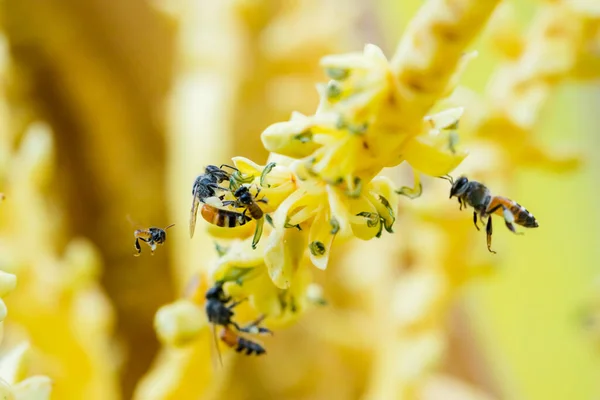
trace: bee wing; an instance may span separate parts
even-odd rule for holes
[[[190,234],[190,238],[192,238],[194,234],[198,209],[200,201],[198,197],[194,196],[192,205],[190,213],[189,230]]]
[[[144,228],[136,221],[135,221],[132,219],[130,214],[127,214],[126,217],[127,220],[132,227],[137,230],[143,230]]]
[[[220,367],[223,368],[223,364],[217,336],[217,325],[215,324],[211,324],[212,326],[212,336],[213,338],[211,348],[211,358],[213,363],[213,367],[215,367],[215,351],[216,353]]]

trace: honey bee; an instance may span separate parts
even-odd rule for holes
[[[493,229],[492,224],[492,214],[500,215],[504,217],[506,227],[512,232],[516,234],[524,234],[521,232],[517,232],[513,223],[529,228],[535,228],[539,226],[534,216],[522,206],[512,200],[505,197],[497,196],[492,196],[490,190],[484,185],[478,182],[469,180],[463,176],[455,181],[449,175],[441,178],[449,180],[452,185],[449,198],[457,197],[461,211],[463,207],[471,206],[474,210],[473,215],[473,221],[477,230],[480,230],[478,223],[478,217],[482,221],[487,218],[486,232],[487,234],[487,247],[490,252],[497,253],[491,249],[491,241]]]
[[[227,172],[222,170],[223,167],[228,167],[235,170],[238,169],[224,164],[219,167],[212,165],[208,165],[205,169],[204,174],[200,175],[195,179],[192,190],[193,200],[190,215],[189,230],[190,228],[190,238],[192,238],[194,234],[199,203],[210,197],[216,196],[217,190],[228,191],[228,188],[223,188],[218,185],[224,181],[229,181],[231,175]]]
[[[242,213],[237,212],[216,207],[209,204],[204,204],[201,209],[201,215],[206,221],[217,226],[231,228],[244,225],[251,220],[251,218]]]
[[[215,327],[218,325],[222,327],[220,338],[225,344],[239,352],[245,351],[246,355],[254,354],[258,355],[265,354],[266,350],[259,344],[243,337],[237,333],[240,332],[251,334],[273,334],[270,330],[259,325],[265,317],[263,316],[245,327],[241,327],[232,319],[234,315],[233,309],[238,305],[243,302],[243,300],[232,302],[232,298],[225,295],[223,288],[223,282],[218,282],[207,291],[205,296],[206,300],[205,308],[208,320]]]
[[[248,212],[252,218],[256,220],[256,226],[251,248],[255,249],[259,241],[262,234],[264,222],[263,216],[265,215],[263,211],[258,204],[259,202],[263,203],[267,203],[266,199],[255,200],[255,198],[260,192],[260,188],[254,197],[247,186],[239,186],[233,194],[236,199],[235,201],[226,201],[222,203],[225,205],[232,205],[238,208],[245,208],[241,215],[246,216],[246,212]]]
[[[141,247],[139,242],[142,241],[148,244],[151,250],[152,256],[158,245],[162,245],[166,240],[166,230],[170,228],[176,224],[172,224],[163,229],[155,227],[150,227],[149,229],[141,230],[135,230],[134,233],[135,241],[134,245],[136,252],[133,256],[139,256],[141,252]]]
[[[247,211],[253,219],[257,220],[261,219],[264,215],[263,211],[258,204],[258,202],[267,203],[267,200],[263,198],[264,199],[255,200],[255,198],[249,190],[248,186],[240,186],[233,194],[237,201],[230,201],[222,203],[225,205],[232,205],[238,208],[244,208],[243,214],[244,216]],[[260,189],[258,189],[256,196],[260,193]]]

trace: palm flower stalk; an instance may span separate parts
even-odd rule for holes
[[[382,236],[384,231],[392,233],[400,195],[415,197],[420,193],[420,173],[436,176],[451,172],[468,154],[453,148],[453,141],[463,109],[459,107],[428,115],[435,103],[451,93],[465,64],[474,54],[465,52],[467,46],[483,26],[497,2],[455,1],[429,1],[423,7],[406,32],[391,63],[376,45],[367,45],[362,52],[323,57],[321,64],[330,80],[318,86],[320,101],[316,113],[308,116],[294,111],[290,120],[271,125],[262,134],[263,145],[271,154],[266,164],[260,165],[242,157],[234,157],[233,162],[238,171],[233,176],[232,185],[248,184],[254,196],[268,200],[263,210],[268,216],[253,236],[256,221],[234,229],[210,226],[209,231],[217,241],[218,257],[207,274],[202,274],[201,284],[190,296],[160,310],[156,318],[156,328],[164,342],[175,347],[185,346],[169,358],[170,371],[180,371],[168,379],[164,377],[166,363],[159,364],[144,383],[145,393],[157,384],[175,387],[191,365],[194,351],[199,351],[198,338],[206,338],[207,325],[195,322],[202,312],[203,291],[215,281],[225,282],[224,290],[235,298],[249,298],[247,306],[239,311],[240,317],[265,314],[268,327],[291,325],[309,306],[323,302],[317,286],[313,284],[311,265],[321,269],[327,268],[333,243],[354,237],[364,240]],[[380,175],[382,168],[398,165],[406,160],[415,169],[414,187],[396,188],[391,180]],[[234,200],[229,193],[224,200]]]

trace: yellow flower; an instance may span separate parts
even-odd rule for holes
[[[52,382],[48,377],[42,376],[34,376],[24,379],[26,373],[30,348],[29,343],[24,343],[12,349],[6,354],[0,358],[0,398],[8,400],[44,400],[50,398]]]
[[[300,262],[306,249],[313,265],[320,269],[326,269],[333,240],[338,236],[346,238],[352,235],[366,241],[381,234],[384,228],[391,233],[395,217],[395,212],[398,202],[398,197],[393,188],[391,181],[383,177],[377,177],[372,181],[357,195],[349,196],[338,188],[311,178],[303,181],[299,188],[286,199],[272,215],[274,230],[269,237],[265,252],[265,262],[275,284],[281,288],[289,287],[291,276]]]
[[[309,303],[315,303],[314,294],[309,291],[312,275],[306,263],[294,265],[290,287],[282,288],[274,286],[268,269],[265,263],[264,245],[259,245],[255,251],[250,248],[250,239],[233,241],[228,247],[219,249],[222,253],[214,265],[211,275],[214,281],[226,282],[224,289],[227,294],[237,299],[248,299],[251,307],[256,315],[248,316],[255,319],[260,315],[268,315],[268,326],[283,326],[295,321],[302,313]],[[302,252],[298,252],[299,259]]]
[[[51,381],[48,377],[42,376],[34,376],[25,379],[27,371],[30,348],[29,343],[23,343],[10,350],[0,357],[0,399],[13,400],[42,400],[50,398],[51,386]],[[1,298],[5,296],[14,290],[16,286],[17,280],[16,276],[10,273],[0,271],[0,337],[2,336],[3,328],[3,321],[7,314],[6,306]]]
[[[318,87],[322,102],[313,117],[293,112],[290,121],[273,124],[262,133],[262,140],[266,149],[272,152],[302,159],[308,172],[331,184],[345,184],[347,191],[353,192],[360,182],[369,181],[380,172],[383,167],[397,165],[405,161],[427,174],[442,175],[452,171],[464,158],[466,153],[457,153],[451,145],[456,134],[455,129],[451,129],[452,133],[440,134],[440,131],[456,124],[463,109],[453,109],[435,116],[425,117],[420,128],[408,130],[397,117],[396,100],[401,96],[389,64],[383,53],[377,46],[367,45],[363,53],[353,53],[325,57],[321,62],[331,79],[330,83]],[[446,117],[454,120],[443,126],[432,124],[436,117]],[[472,58],[475,53],[468,53],[462,60],[462,65]],[[448,84],[451,89],[455,83],[455,79]]]
[[[188,299],[181,299],[171,304],[165,305],[158,310],[155,316],[154,326],[157,333],[162,342],[178,347],[185,345],[196,339],[201,332],[207,325],[206,317],[203,308]]]

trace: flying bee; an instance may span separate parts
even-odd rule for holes
[[[473,221],[478,231],[479,229],[477,217],[482,221],[487,218],[486,232],[487,234],[487,247],[490,252],[495,253],[491,248],[491,241],[493,229],[492,224],[492,214],[502,215],[504,219],[506,227],[512,232],[516,234],[524,234],[515,230],[514,223],[529,228],[535,228],[539,226],[534,216],[522,206],[512,200],[505,197],[497,196],[492,196],[490,191],[484,184],[474,181],[469,181],[464,175],[455,181],[451,176],[446,176],[441,178],[449,180],[452,185],[449,198],[456,196],[460,205],[460,211],[464,207],[470,206],[474,209],[473,216]]]
[[[136,252],[135,256],[139,256],[141,252],[141,247],[139,242],[142,241],[148,244],[151,250],[152,256],[158,245],[162,245],[166,240],[166,230],[170,228],[176,224],[172,224],[163,229],[155,227],[150,227],[149,229],[141,230],[135,230],[134,233],[135,241],[134,245]]]
[[[251,334],[273,334],[270,330],[259,325],[265,317],[263,316],[245,327],[241,327],[232,319],[234,315],[233,309],[238,305],[243,302],[243,300],[232,302],[232,298],[225,295],[223,288],[223,281],[218,282],[205,293],[206,303],[205,308],[208,320],[215,327],[219,324],[223,329],[220,335],[220,339],[230,347],[234,347],[237,352],[245,351],[246,355],[254,353],[258,356],[267,352],[260,344],[240,336],[237,332],[241,332]],[[232,330],[232,326],[236,331]]]
[[[192,238],[194,234],[199,203],[204,202],[207,198],[216,196],[218,190],[224,191],[228,191],[228,188],[224,188],[219,186],[223,181],[229,181],[231,175],[227,172],[222,170],[223,167],[228,167],[237,171],[237,169],[233,167],[224,164],[219,167],[213,165],[209,165],[205,168],[205,172],[197,177],[194,182],[192,190],[193,200],[190,215],[190,238]]]
[[[244,225],[252,219],[250,217],[238,212],[219,208],[209,204],[204,204],[201,209],[201,215],[206,221],[216,226],[232,228]]]

